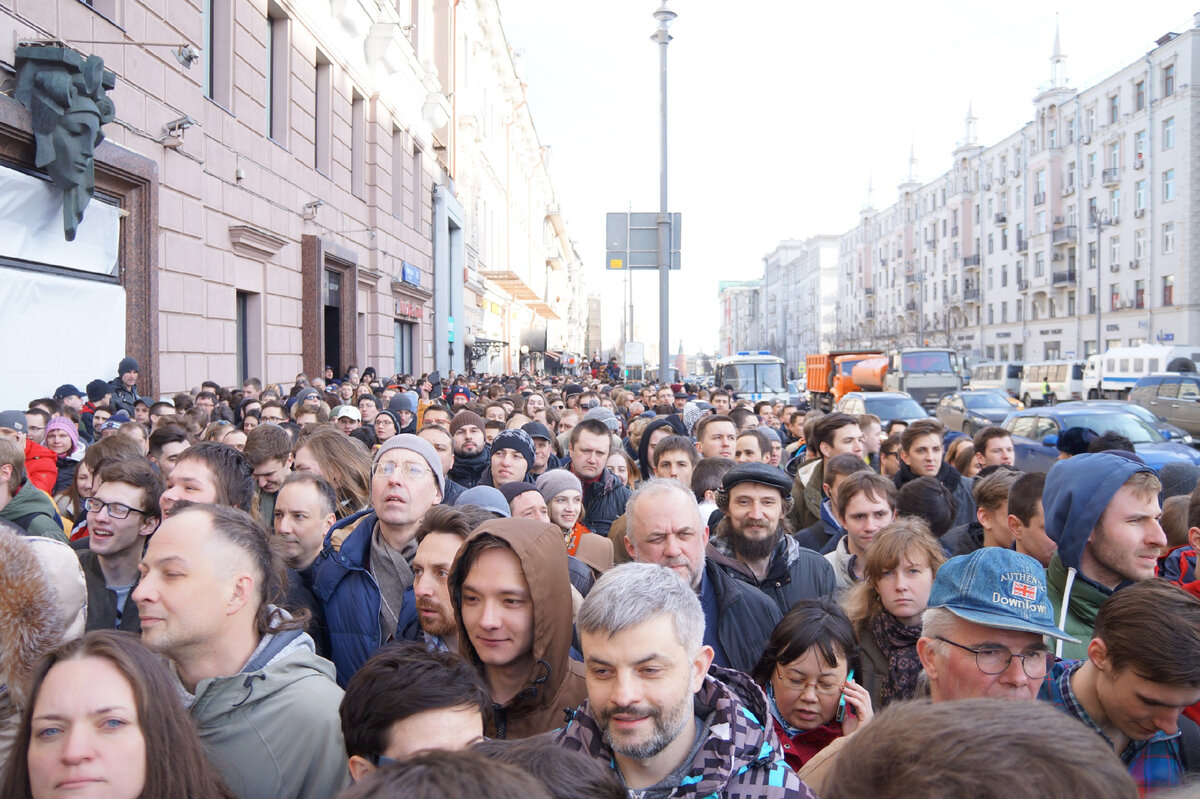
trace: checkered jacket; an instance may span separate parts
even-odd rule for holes
[[[667,794],[670,798],[709,799],[813,799],[817,798],[786,764],[781,747],[772,727],[765,697],[761,689],[744,674],[713,666],[696,696],[696,711],[709,721],[708,734],[696,755],[687,776]],[[557,738],[559,745],[591,755],[615,768],[612,750],[605,742],[588,703],[583,704]],[[638,799],[643,792],[630,790],[630,799]]]

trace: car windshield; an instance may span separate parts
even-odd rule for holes
[[[1082,427],[1090,429],[1099,434],[1113,432],[1126,437],[1134,444],[1159,443],[1164,440],[1156,429],[1130,413],[1072,414],[1063,418],[1063,423],[1069,427]]]
[[[1159,424],[1161,421],[1157,416],[1147,409],[1137,405],[1129,403],[1123,410],[1136,416],[1140,419],[1153,426]]]
[[[883,420],[920,418],[928,415],[919,403],[908,397],[893,397],[880,396],[876,397],[864,397],[866,412],[876,415]]]
[[[999,393],[990,393],[968,394],[964,394],[963,397],[965,404],[968,408],[975,410],[987,410],[991,409],[1000,410],[1011,410],[1012,406],[1006,397]]]
[[[761,363],[757,364],[729,364],[722,367],[721,383],[731,386],[734,391],[740,393],[782,393],[785,383],[782,363]]]

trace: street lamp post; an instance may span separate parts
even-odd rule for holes
[[[1094,266],[1096,270],[1096,349],[1094,354],[1102,354],[1104,350],[1102,342],[1102,296],[1101,253],[1101,235],[1104,227],[1110,227],[1118,221],[1110,218],[1107,212],[1093,207],[1090,212],[1089,227],[1096,230],[1096,245]]]
[[[659,369],[660,380],[669,374],[670,353],[669,338],[669,312],[670,222],[668,207],[667,100],[667,47],[672,38],[667,30],[677,14],[669,9],[667,0],[662,0],[661,5],[653,14],[658,23],[658,28],[650,39],[658,43],[660,51],[660,159],[660,208],[657,220],[659,289],[660,296]]]

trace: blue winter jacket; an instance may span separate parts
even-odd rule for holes
[[[323,609],[329,637],[330,658],[336,666],[338,684],[344,688],[350,678],[376,650],[387,642],[381,633],[379,619],[381,596],[378,584],[369,570],[370,542],[377,517],[373,509],[367,508],[344,519],[334,525],[326,535],[323,548],[314,568],[313,592]],[[412,587],[404,592],[397,629],[392,636],[397,640],[414,640],[420,632]],[[353,525],[353,531],[346,537],[339,551],[333,551],[332,540],[334,530]]]

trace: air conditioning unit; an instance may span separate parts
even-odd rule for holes
[[[1061,260],[1063,259],[1063,255],[1059,252],[1055,252],[1052,256],[1052,260],[1057,261]]]
[[[1113,272],[1118,272],[1119,270],[1119,263],[1114,263],[1110,265],[1110,271]]]
[[[1130,262],[1129,267],[1131,269],[1136,269],[1140,268],[1140,259],[1134,259]]]
[[[1006,183],[1006,179],[1004,175],[1000,175],[996,180],[997,183],[1002,186]]]
[[[1091,141],[1091,135],[1084,135],[1080,140],[1082,144],[1086,145],[1090,145]]]
[[[1145,213],[1145,208],[1137,208],[1134,212],[1134,218],[1142,218]]]
[[[990,182],[982,184],[983,191],[987,191],[991,190],[991,184]]]
[[[1065,218],[1061,216],[1055,216],[1053,219],[1053,225],[1061,225],[1065,223]]]
[[[1136,170],[1140,170],[1144,168],[1144,158],[1138,156],[1133,163],[1133,168]]]

